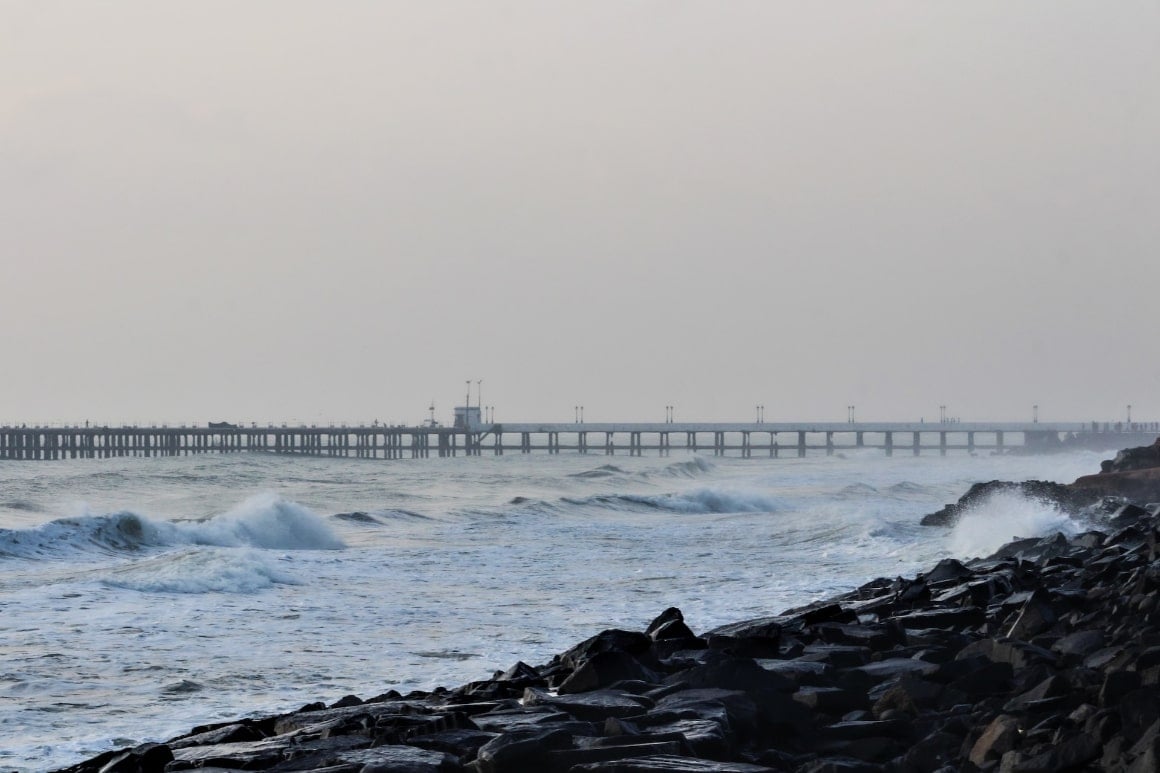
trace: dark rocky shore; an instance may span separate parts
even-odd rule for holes
[[[696,635],[676,608],[663,611],[644,631],[606,630],[535,668],[521,662],[488,680],[430,693],[344,698],[329,706],[316,704],[286,715],[197,728],[168,742],[108,753],[67,769],[71,773],[201,770],[325,771],[329,773],[566,771],[593,773],[939,771],[1155,771],[1160,769],[1160,556],[1158,552],[1160,497],[1160,445],[1124,451],[1100,473],[1064,487],[1040,482],[983,484],[929,520],[946,524],[990,491],[1013,488],[1100,519],[1100,530],[1012,542],[990,557],[963,562],[947,559],[914,579],[877,579],[846,595],[772,617],[736,623]]]

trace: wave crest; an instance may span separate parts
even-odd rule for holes
[[[225,550],[187,549],[129,563],[99,576],[100,582],[107,586],[147,593],[177,593],[181,594],[218,593],[253,594],[277,584],[294,585],[300,584],[294,577],[272,565],[268,556],[252,550],[239,551]]]
[[[124,553],[143,549],[196,545],[227,547],[246,547],[285,550],[334,550],[346,547],[325,521],[301,505],[270,494],[263,494],[247,500],[225,514],[199,521],[172,522],[155,520],[127,511],[105,514],[88,514],[55,520],[33,528],[16,530],[0,529],[0,556],[39,559],[85,552],[106,553]]]
[[[702,488],[684,492],[650,495],[640,494],[601,495],[580,499],[563,499],[570,504],[584,506],[596,505],[613,510],[655,510],[685,514],[713,514],[771,512],[777,509],[773,498],[761,492],[732,489]]]

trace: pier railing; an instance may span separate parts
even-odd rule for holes
[[[1015,450],[1043,451],[1072,446],[1116,448],[1153,442],[1160,431],[1160,423],[1109,424],[1087,423],[920,422],[916,423],[584,423],[498,423],[459,428],[421,426],[297,427],[278,426],[146,427],[0,427],[0,460],[46,460],[250,452],[377,459],[390,459],[544,453],[669,455],[673,449],[717,455],[803,457],[813,453],[833,454],[851,450],[880,449],[885,455]]]

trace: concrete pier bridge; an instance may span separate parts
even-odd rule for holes
[[[564,453],[641,456],[647,453],[668,456],[673,449],[719,456],[762,457],[804,456],[876,448],[887,455],[1011,450],[1044,451],[1066,446],[1112,449],[1152,443],[1160,432],[1160,423],[921,422],[917,423],[838,422],[728,423],[695,422],[583,423],[462,423],[458,426],[244,426],[228,424],[201,426],[0,427],[0,460],[47,460],[249,452],[310,456],[390,459],[544,453]]]

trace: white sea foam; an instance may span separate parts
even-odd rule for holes
[[[775,498],[765,491],[734,486],[717,486],[715,487],[703,487],[683,492],[644,498],[657,506],[674,512],[685,513],[734,513],[773,512],[776,508]]]
[[[173,522],[156,520],[131,512],[83,515],[55,520],[30,529],[0,529],[0,556],[31,558],[60,557],[83,552],[112,553],[187,545],[203,545],[227,547],[250,547],[283,550],[341,550],[345,545],[326,522],[303,506],[269,493],[248,499],[227,513],[206,520]]]
[[[1015,492],[998,492],[963,512],[948,537],[948,547],[953,554],[963,558],[989,556],[1012,539],[1044,536],[1057,532],[1071,535],[1083,531],[1083,525],[1049,502],[1024,496]]]
[[[277,584],[297,585],[299,581],[290,574],[275,567],[269,556],[260,551],[249,549],[237,550],[191,549],[172,552],[119,566],[100,574],[99,579],[106,586],[142,592],[159,593],[256,593]]]
[[[614,511],[662,510],[666,512],[688,514],[771,512],[776,509],[775,498],[765,491],[732,486],[701,487],[685,491],[660,494],[621,494],[599,495],[582,499],[564,498],[562,502],[587,508],[598,507]]]
[[[192,544],[238,547],[252,547],[283,550],[332,550],[341,549],[346,546],[325,521],[305,507],[267,492],[250,498],[226,513],[201,522],[184,522],[173,524],[180,538]]]

